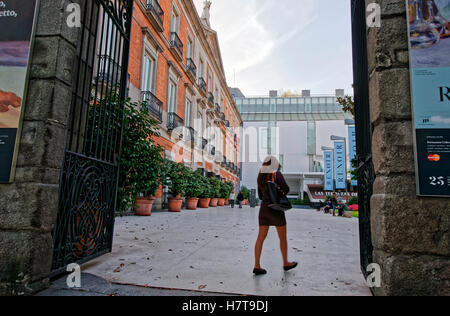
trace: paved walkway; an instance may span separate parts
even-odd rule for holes
[[[257,236],[257,222],[258,210],[247,207],[242,209],[220,208],[192,211],[184,210],[180,213],[157,212],[150,217],[130,217],[118,218],[116,222],[113,252],[84,265],[82,271],[101,277],[115,284],[233,294],[284,296],[299,295],[371,295],[359,268],[358,220],[335,217],[311,210],[292,210],[287,213],[290,260],[299,262],[299,268],[286,273],[282,269],[282,263],[276,231],[272,228],[264,246],[262,264],[268,271],[268,275],[256,277],[252,275],[253,263],[253,246]]]

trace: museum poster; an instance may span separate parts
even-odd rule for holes
[[[417,190],[419,196],[450,196],[450,0],[413,1],[408,2],[408,13],[411,83],[416,149],[415,147],[416,161]]]
[[[25,93],[25,89],[27,81],[32,37],[37,0],[0,0],[0,167],[0,183],[9,183],[13,181],[14,176],[15,162],[17,154],[23,112]]]
[[[336,141],[334,144],[334,159],[335,179],[336,183],[335,188],[338,190],[345,190],[347,187],[346,156],[345,141]]]
[[[334,187],[333,166],[333,152],[331,151],[325,151],[324,154],[324,170],[324,190],[327,191],[334,191]]]

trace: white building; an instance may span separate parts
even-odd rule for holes
[[[352,119],[352,114],[342,112],[342,108],[337,102],[336,97],[344,94],[344,90],[336,90],[336,95],[320,96],[311,96],[309,91],[303,91],[302,97],[278,97],[275,91],[270,91],[270,96],[260,97],[246,97],[237,89],[231,89],[233,95],[244,122],[244,127],[242,143],[242,185],[252,189],[257,189],[257,176],[263,160],[268,155],[274,155],[278,157],[283,167],[282,171],[291,189],[290,195],[302,197],[305,192],[312,198],[307,188],[307,184],[323,184],[323,156],[322,147],[333,147],[332,135],[348,138],[348,127],[345,123],[345,119]],[[347,140],[347,155],[349,150]]]

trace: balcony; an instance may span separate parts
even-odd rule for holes
[[[99,65],[99,69],[97,75],[96,80],[98,80],[98,84],[104,84],[115,85],[119,83],[121,78],[121,66],[112,58],[108,55],[99,55],[98,58]]]
[[[183,44],[181,40],[176,32],[172,32],[171,34],[170,41],[171,50],[172,50],[177,58],[181,61],[183,60]]]
[[[223,156],[223,160],[221,164],[223,167],[226,167],[227,163],[227,160],[225,156]]]
[[[214,96],[210,91],[208,94],[208,102],[212,105],[214,105]]]
[[[186,61],[186,66],[188,75],[190,76],[194,82],[197,75],[197,68],[194,62],[191,58],[188,58]]]
[[[202,149],[204,150],[206,147],[208,143],[208,141],[204,138],[202,138]]]
[[[220,112],[221,114],[220,109],[220,107],[216,102],[215,106],[214,110],[215,108],[215,113],[219,116],[220,116]]]
[[[205,78],[200,77],[199,80],[198,85],[200,89],[201,93],[202,91],[205,96],[207,95],[207,85],[205,80],[203,79]]]
[[[220,112],[219,116],[222,121],[225,122],[226,121],[225,116],[226,115],[222,112]]]
[[[153,26],[154,26],[157,31],[162,32],[163,30],[164,12],[161,7],[158,1],[159,0],[147,0],[146,5],[147,16],[149,17],[149,20]]]
[[[171,112],[173,113],[168,113],[168,130],[175,130],[176,128],[183,127],[184,125],[184,120],[175,113]]]
[[[152,92],[148,91],[144,91],[143,93],[142,91],[142,100],[147,104],[150,114],[154,116],[156,118],[161,122],[162,122],[162,112],[163,102],[158,99]]]
[[[216,152],[216,150],[214,146],[212,147],[210,152],[211,156],[215,156]]]
[[[230,123],[227,119],[225,122],[225,126],[228,127],[230,127]]]

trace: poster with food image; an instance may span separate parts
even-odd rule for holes
[[[12,181],[17,150],[17,140],[20,136],[21,121],[23,114],[23,110],[29,63],[34,22],[37,0],[0,0],[0,117],[0,183],[7,183]]]
[[[410,55],[411,94],[415,128],[416,178],[417,191],[419,196],[439,196],[446,197],[450,196],[450,0],[407,0],[408,6],[408,20]]]

